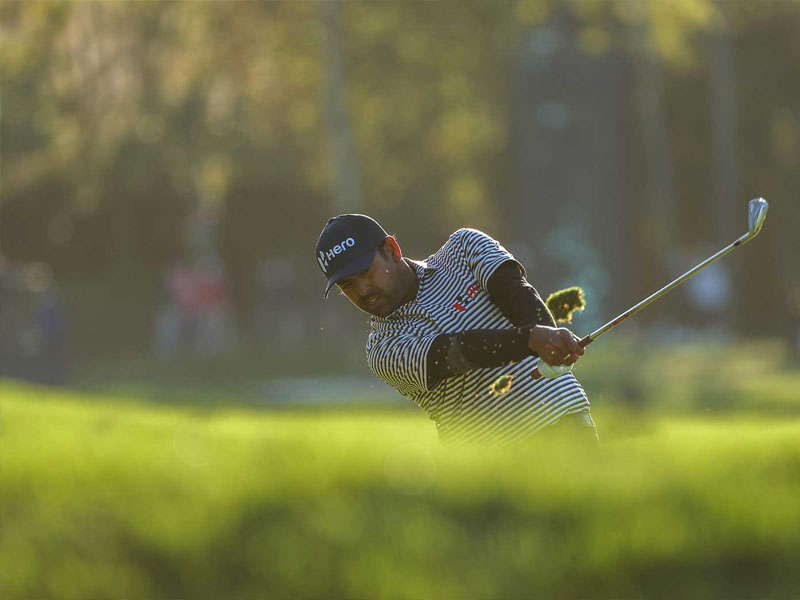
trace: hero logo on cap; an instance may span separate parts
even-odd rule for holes
[[[317,241],[315,252],[315,257],[326,279],[325,298],[333,285],[348,276],[367,270],[371,265],[378,247],[382,245],[389,236],[379,223],[369,216],[360,214],[342,214],[328,220]]]
[[[356,245],[356,241],[351,237],[349,237],[326,251],[319,250],[318,262],[324,273],[327,274],[327,268],[331,260],[336,256]]]

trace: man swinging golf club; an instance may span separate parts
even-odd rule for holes
[[[570,371],[586,346],[714,262],[756,237],[761,231],[769,206],[762,197],[748,202],[748,232],[590,334],[579,339],[567,329],[558,328],[535,289],[525,281],[525,269],[497,241],[475,229],[459,229],[425,262],[404,258],[396,241],[374,220],[363,215],[340,215],[329,220],[317,243],[317,259],[328,280],[325,296],[334,284],[360,309],[373,315],[367,346],[368,364],[375,374],[425,409],[437,425],[441,440],[509,442],[524,439],[536,431],[560,422],[570,422],[597,436],[585,393]]]
[[[404,257],[398,244],[373,218],[355,213],[330,218],[319,237],[315,254],[327,281],[325,298],[334,284],[358,308],[372,316],[366,350],[369,368],[380,378],[424,409],[436,424],[442,443],[507,444],[525,439],[557,423],[559,429],[574,428],[595,440],[597,435],[586,393],[570,371],[556,378],[533,379],[531,373],[543,358],[550,365],[573,365],[584,352],[577,336],[567,329],[558,327],[536,290],[526,280],[526,269],[492,237],[475,229],[463,228],[453,233],[441,248],[422,262]]]

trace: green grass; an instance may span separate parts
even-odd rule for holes
[[[439,446],[432,423],[416,412],[304,412],[154,406],[123,398],[56,391],[2,381],[2,518],[0,598],[454,598],[787,598],[797,595],[800,540],[800,420],[797,415],[641,416],[597,403],[594,412],[605,441],[598,450],[553,438],[510,451],[447,451]]]
[[[678,344],[654,344],[647,337],[617,335],[602,338],[591,345],[576,367],[575,373],[596,405],[617,404],[631,409],[668,414],[740,412],[780,415],[800,415],[800,363],[789,355],[784,341],[768,339],[733,343],[714,341]],[[348,371],[339,353],[328,351],[308,356],[305,360],[278,354],[249,352],[239,355],[201,360],[187,358],[165,364],[142,356],[108,358],[81,363],[71,385],[91,395],[128,396],[155,404],[213,407],[223,405],[245,407],[264,406],[263,382],[270,377],[306,377],[310,374],[336,376]],[[398,395],[399,406],[413,407]],[[372,377],[365,365],[361,376]],[[375,379],[375,386],[385,386]]]

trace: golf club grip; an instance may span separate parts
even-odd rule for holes
[[[589,345],[593,341],[594,341],[590,334],[584,337],[579,341],[579,345],[584,348]],[[541,378],[539,371],[537,366],[531,373],[531,377],[535,380]]]

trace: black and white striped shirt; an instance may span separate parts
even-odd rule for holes
[[[441,442],[449,443],[507,443],[522,440],[542,428],[554,423],[567,414],[589,410],[589,402],[583,389],[571,372],[554,379],[533,380],[529,375],[540,359],[530,356],[518,362],[495,368],[477,369],[444,380],[432,390],[427,389],[426,358],[433,341],[438,335],[476,329],[514,329],[513,325],[490,299],[486,290],[489,278],[500,265],[515,258],[493,238],[475,229],[462,228],[451,235],[445,244],[425,261],[404,260],[417,271],[419,286],[416,299],[401,306],[385,318],[372,317],[366,351],[369,368],[380,378],[424,409],[436,424]],[[491,385],[502,375],[514,375],[508,392],[495,393]]]

